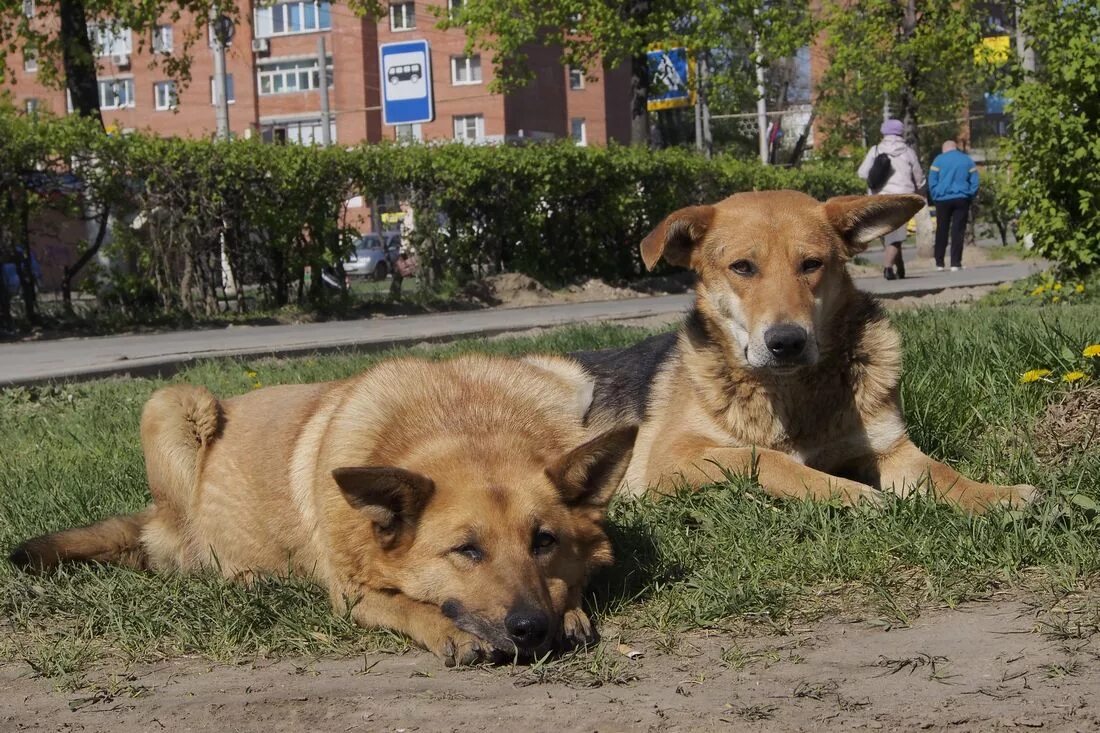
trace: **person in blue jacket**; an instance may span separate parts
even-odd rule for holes
[[[941,154],[933,160],[928,178],[930,195],[935,206],[937,225],[934,250],[935,263],[938,271],[944,269],[949,232],[951,243],[951,272],[962,269],[963,240],[971,203],[979,188],[979,176],[977,167],[972,158],[958,149],[954,141],[950,140],[943,143]]]

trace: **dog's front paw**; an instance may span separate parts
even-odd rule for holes
[[[1035,486],[1024,484],[1004,487],[1004,495],[1001,501],[1002,506],[1015,507],[1021,507],[1035,502],[1039,497],[1041,492]]]
[[[583,647],[596,642],[596,634],[590,619],[585,612],[579,609],[568,609],[564,615],[562,625],[562,639],[565,647],[570,648]]]
[[[458,629],[453,629],[446,634],[438,645],[430,648],[444,663],[448,667],[473,665],[489,657],[492,652],[491,646],[486,642],[478,637]]]

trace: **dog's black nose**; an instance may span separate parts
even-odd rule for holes
[[[505,620],[505,626],[510,638],[518,647],[530,649],[539,646],[545,641],[549,628],[549,618],[547,614],[541,611],[530,609],[524,609],[510,612]]]
[[[803,352],[807,343],[808,335],[805,329],[800,326],[792,324],[781,324],[767,329],[764,335],[765,344],[771,353],[780,360],[793,360],[800,356]]]

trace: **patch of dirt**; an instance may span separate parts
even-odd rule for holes
[[[1057,401],[1047,406],[1037,422],[1033,431],[1033,444],[1036,455],[1046,463],[1058,463],[1070,455],[1083,453],[1100,442],[1100,386],[1094,385],[1064,393]]]
[[[18,664],[0,665],[0,730],[137,732],[155,730],[291,731],[296,730],[358,731],[515,730],[526,731],[735,730],[987,730],[994,729],[1095,730],[1100,725],[1098,648],[1091,638],[1051,632],[1074,625],[1045,626],[1042,615],[1024,601],[1002,599],[924,615],[908,628],[833,619],[795,630],[784,636],[686,635],[672,652],[661,642],[605,640],[603,657],[593,651],[577,659],[588,670],[613,667],[620,682],[593,686],[590,676],[557,676],[539,668],[447,670],[426,653],[369,656],[361,659],[289,661],[214,667],[194,661],[172,661],[111,678],[105,686],[65,695]]]
[[[617,287],[595,278],[558,290],[552,291],[533,278],[519,273],[503,273],[486,277],[468,284],[462,291],[463,298],[495,307],[522,307],[541,304],[614,300],[641,297],[650,292],[668,292],[658,290],[656,285],[649,285],[652,289],[643,291],[631,288]]]
[[[977,286],[961,288],[949,288],[938,292],[912,296],[905,296],[894,298],[879,297],[879,300],[887,310],[905,310],[923,307],[950,305],[964,307],[977,301],[987,294],[994,291],[999,286]]]

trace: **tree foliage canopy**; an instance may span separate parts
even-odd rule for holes
[[[1035,72],[1020,73],[1018,82],[1009,91],[1013,128],[1008,147],[1012,174],[1012,199],[1020,214],[1020,230],[1031,235],[1038,253],[1071,268],[1096,267],[1100,262],[1100,50],[1100,4],[1078,0],[1059,2],[1028,0],[1023,4],[1022,20],[1039,62]]]

